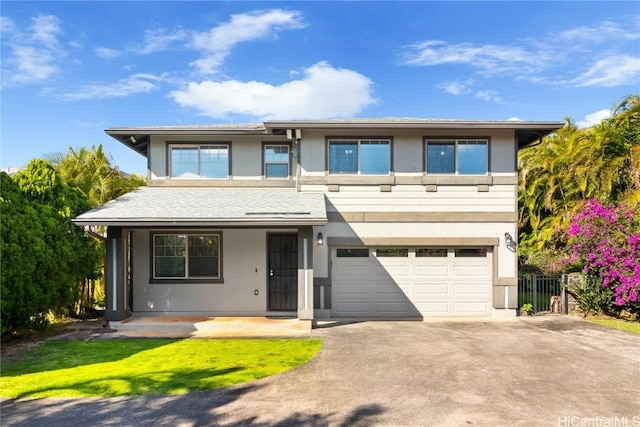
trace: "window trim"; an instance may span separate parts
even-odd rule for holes
[[[161,230],[151,231],[150,236],[150,275],[149,284],[179,283],[180,284],[201,284],[224,283],[223,268],[223,234],[221,230]],[[175,236],[183,235],[187,236],[187,246],[185,254],[186,261],[188,258],[188,236],[218,236],[218,277],[155,277],[155,236]]]
[[[196,142],[174,141],[167,141],[167,178],[181,181],[188,180],[214,180],[219,181],[232,179],[232,156],[231,141],[214,141]],[[226,146],[228,154],[227,177],[217,178],[202,177],[200,173],[200,149],[205,146]],[[183,178],[171,176],[173,172],[172,151],[173,147],[178,148],[198,148],[198,177]]]
[[[406,246],[407,247],[375,247],[375,258],[409,258],[410,247]]]
[[[293,161],[292,146],[291,142],[262,142],[262,177],[267,180],[288,180],[292,178]],[[267,163],[266,156],[266,148],[273,146],[286,146],[288,150],[288,161],[287,165],[288,175],[285,177],[267,177],[267,164],[285,164],[282,162],[271,162]]]
[[[466,246],[464,247],[455,247],[453,251],[453,258],[487,258],[490,251],[485,247]]]
[[[428,246],[424,247],[414,247],[414,258],[425,258],[429,259],[436,258],[436,259],[447,258],[449,257],[449,251],[448,247],[441,247]],[[418,255],[419,251],[425,251],[424,253],[428,254],[427,250],[428,251],[434,251],[430,253],[436,254],[434,253],[440,253],[440,254],[444,253],[444,255]]]
[[[438,176],[459,176],[463,177],[472,176],[487,176],[491,175],[491,138],[487,136],[423,136],[423,170],[425,175]],[[458,148],[459,142],[463,142],[466,141],[486,142],[487,152],[485,165],[486,167],[486,172],[482,174],[459,174],[458,161],[459,157],[458,152]],[[434,172],[429,172],[428,167],[428,146],[430,142],[443,142],[454,143],[454,172],[450,173],[446,172],[442,173]]]
[[[393,152],[393,137],[389,136],[325,136],[325,170],[328,175],[337,176],[360,176],[375,177],[392,176],[394,171],[393,166],[394,161]],[[361,172],[360,147],[362,141],[384,141],[388,142],[389,148],[389,171],[385,174],[364,174]],[[347,172],[340,172],[332,173],[330,170],[330,148],[332,142],[356,142],[358,147],[357,160],[357,172],[353,173]]]
[[[359,248],[341,247],[336,249],[336,258],[371,258],[371,252],[369,247],[363,248]],[[366,257],[364,254],[366,250]]]

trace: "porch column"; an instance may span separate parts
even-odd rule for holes
[[[107,232],[105,274],[105,294],[106,302],[105,321],[119,321],[129,317],[130,313],[126,305],[125,282],[125,259],[123,229],[118,227],[108,227]]]
[[[312,227],[300,227],[298,230],[298,302],[297,315],[300,320],[313,320],[314,316],[313,262],[313,255],[314,239]]]

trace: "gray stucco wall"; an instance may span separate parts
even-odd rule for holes
[[[169,283],[151,283],[151,230],[135,230],[133,234],[135,265],[133,276],[133,311],[138,315],[151,314],[182,315],[194,314],[207,315],[253,316],[265,315],[267,310],[267,257],[266,252],[267,244],[267,229],[218,229],[205,231],[222,231],[222,272],[225,283],[186,283],[176,280]],[[270,232],[297,232],[295,228],[294,229],[268,230]]]

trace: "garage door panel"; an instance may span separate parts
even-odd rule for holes
[[[491,306],[491,276],[492,255],[489,249],[487,258],[453,257],[441,258],[416,256],[416,249],[410,248],[408,257],[377,257],[373,255],[376,251],[369,249],[371,256],[364,258],[336,257],[334,249],[332,260],[332,313],[337,316],[367,317],[440,316],[486,316],[490,314]]]
[[[476,294],[487,295],[487,283],[454,283],[454,296],[458,296],[472,294]]]
[[[371,315],[372,307],[370,303],[358,302],[336,302],[335,305],[335,313],[341,315],[355,316],[359,315],[363,316],[367,316]]]
[[[371,292],[371,287],[369,283],[358,283],[360,284],[352,283],[344,284],[341,285],[337,290],[337,295],[369,295]]]
[[[415,276],[420,277],[426,277],[435,276],[433,277],[442,276],[449,276],[450,274],[449,270],[449,266],[445,265],[415,265]]]
[[[418,311],[422,313],[429,313],[429,315],[450,315],[450,310],[449,303],[445,301],[437,302],[439,301],[431,301],[429,302],[418,302],[414,305]]]
[[[382,266],[375,266],[374,274],[383,276],[386,274],[394,277],[403,276],[409,277],[410,273],[410,267],[407,265],[397,266],[399,265],[386,265]]]
[[[424,295],[430,296],[428,295],[448,294],[450,290],[450,286],[446,283],[415,283],[415,293],[417,296]]]
[[[374,290],[376,295],[395,296],[393,295],[400,296],[404,296],[409,292],[410,284],[382,283],[380,284],[374,284]]]
[[[481,276],[485,277],[489,275],[489,270],[488,266],[484,265],[458,265],[454,267],[454,276]]]
[[[336,265],[336,274],[341,277],[351,277],[349,276],[358,277],[368,277],[370,274],[370,267],[367,263],[363,265]]]
[[[406,302],[379,302],[374,305],[376,315],[389,316],[398,316],[407,315],[407,313],[411,311],[415,311],[412,306],[412,305]]]

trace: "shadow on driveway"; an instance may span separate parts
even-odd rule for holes
[[[177,425],[294,426],[436,425],[440,426],[561,425],[562,420],[580,422],[599,417],[640,423],[640,335],[605,328],[572,318],[550,316],[509,320],[401,322],[369,322],[347,323],[313,331],[312,336],[323,338],[323,350],[308,363],[285,373],[229,388],[178,396],[101,399],[66,399],[6,400],[2,402],[2,425],[39,426],[111,425],[126,426]]]

